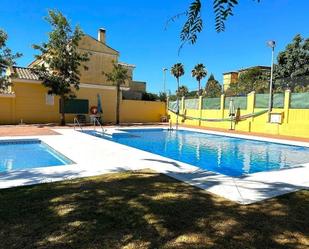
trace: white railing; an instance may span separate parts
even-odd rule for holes
[[[74,130],[76,130],[76,126],[77,126],[81,129],[79,130],[83,130],[80,123],[76,117],[75,116],[73,122],[74,120]]]
[[[171,131],[173,131],[174,130],[172,120],[169,121],[169,126],[168,130]],[[178,126],[176,126],[176,131],[178,128]]]
[[[105,132],[105,130],[100,122],[97,117],[94,117],[93,120],[93,124],[95,132],[96,130],[96,125],[98,124],[100,127],[102,131],[103,136]]]

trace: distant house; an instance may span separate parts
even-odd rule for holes
[[[266,72],[266,73],[270,73],[271,68],[268,66],[263,66],[257,65],[259,66],[254,66],[246,68],[241,69],[237,71],[232,71],[223,73],[223,88],[224,92],[229,88],[230,84],[236,83],[237,82],[239,77],[242,73],[246,72],[251,69],[259,69]]]
[[[128,69],[129,79],[121,88],[122,92],[130,98],[130,94],[136,99],[141,99],[142,93],[146,91],[146,83],[132,80],[135,66],[130,64],[119,61],[119,52],[106,44],[106,33],[105,29],[99,29],[98,34],[98,38],[96,39],[88,35],[84,35],[79,44],[79,50],[90,53],[89,60],[82,65],[80,69],[81,74],[80,79],[80,89],[76,92],[77,100],[83,100],[83,103],[88,103],[88,112],[91,106],[97,105],[97,95],[101,96],[102,100],[103,113],[104,117],[104,122],[114,122],[116,113],[116,88],[112,83],[107,81],[105,74],[111,72],[113,68],[113,63],[118,63]],[[13,113],[9,120],[13,123],[17,123],[22,120],[23,122],[32,123],[59,122],[59,100],[57,96],[51,96],[47,94],[48,89],[43,86],[38,78],[31,69],[36,65],[44,62],[40,60],[35,60],[27,67],[20,67],[14,66],[8,69],[7,73],[11,75],[12,86],[9,90],[12,94],[15,108]],[[86,111],[84,107],[83,113]]]

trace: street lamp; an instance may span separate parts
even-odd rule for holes
[[[271,48],[272,49],[271,64],[271,71],[270,80],[269,93],[269,97],[268,114],[269,114],[268,118],[268,122],[270,122],[271,113],[272,109],[272,99],[273,83],[273,74],[274,58],[274,50],[276,45],[275,41],[271,40],[267,42],[267,46]]]
[[[166,96],[166,73],[168,69],[167,68],[163,68],[163,91]]]

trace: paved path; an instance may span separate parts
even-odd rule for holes
[[[9,136],[29,136],[48,135],[55,135],[59,134],[55,131],[51,129],[56,127],[52,127],[41,125],[3,125],[1,126],[0,127],[0,137]]]

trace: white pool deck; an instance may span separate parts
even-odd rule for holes
[[[33,136],[13,137],[1,137],[0,140],[14,139],[37,138],[49,145],[76,163],[70,165],[19,170],[15,170],[5,173],[0,173],[0,189],[18,186],[50,182],[81,177],[98,175],[106,173],[118,172],[128,170],[138,170],[148,168],[167,175],[233,201],[243,204],[249,204],[287,193],[303,189],[309,189],[309,163],[288,169],[266,172],[260,172],[241,177],[231,177],[203,170],[191,165],[137,149],[76,131],[73,129],[55,129],[60,135]],[[183,129],[221,135],[226,135],[234,137],[290,144],[309,147],[309,143],[300,142],[296,142],[245,135],[233,134],[211,131],[186,128],[180,128]],[[107,133],[117,132],[116,128],[108,128]],[[121,127],[121,129],[141,129],[141,127]],[[142,127],[145,128],[163,128],[162,127]]]

